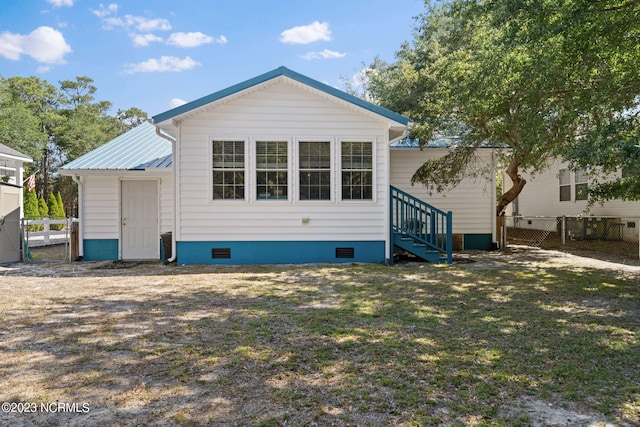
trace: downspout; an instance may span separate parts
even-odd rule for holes
[[[78,254],[81,259],[84,255],[83,250],[83,236],[84,204],[84,187],[82,181],[78,175],[73,174],[71,177],[74,182],[78,185],[78,215],[79,219],[78,224]]]
[[[500,247],[501,243],[502,242],[498,242],[497,235],[497,219],[495,216],[495,208],[497,201],[497,184],[496,179],[497,171],[495,159],[495,148],[491,148],[491,167],[492,175],[491,184],[492,182],[491,189],[492,187],[490,202],[490,208],[492,213],[491,231],[492,229],[492,246],[496,248]]]
[[[176,261],[177,257],[177,246],[176,242],[177,238],[177,234],[176,230],[177,226],[176,219],[177,211],[176,200],[177,190],[176,192],[177,184],[177,173],[176,150],[176,140],[162,133],[160,129],[155,125],[155,132],[158,136],[171,142],[172,146],[172,167],[173,171],[172,175],[173,181],[173,199],[172,203],[173,207],[172,224],[172,241],[171,245],[172,249],[172,256],[165,261],[169,263]]]

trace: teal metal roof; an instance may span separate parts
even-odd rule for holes
[[[408,118],[337,89],[293,71],[285,67],[281,67],[217,92],[211,94],[198,99],[155,116],[152,119],[154,123],[158,123],[166,121],[227,97],[281,76],[285,76],[291,79],[321,91],[374,113],[403,125],[407,125],[411,122]]]
[[[171,159],[172,145],[170,141],[157,135],[155,130],[155,126],[147,121],[99,147],[68,163],[61,167],[61,171],[70,170],[143,170],[151,168],[162,168],[171,167]]]
[[[4,154],[4,155],[12,157],[24,162],[30,162],[34,161],[31,158],[24,154],[3,144],[0,143],[0,156]]]
[[[441,138],[435,138],[428,143],[424,148],[443,148],[450,147],[456,145],[457,138],[439,137]],[[407,137],[391,144],[390,147],[395,148],[420,148],[420,142],[416,139],[412,139]]]

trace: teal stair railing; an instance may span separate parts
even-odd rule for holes
[[[391,185],[391,225],[393,234],[403,240],[411,239],[417,247],[421,247],[426,251],[436,251],[440,254],[437,258],[450,264],[452,260],[452,211],[445,212]],[[429,259],[418,251],[410,251],[416,255]]]

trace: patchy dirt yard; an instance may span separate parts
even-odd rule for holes
[[[0,266],[0,425],[22,426],[163,425],[187,426],[370,425],[640,426],[640,267],[545,250],[517,249],[509,253],[464,253],[452,267],[420,264],[216,267],[126,263],[20,264]]]

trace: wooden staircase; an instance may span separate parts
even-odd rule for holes
[[[410,253],[429,262],[452,264],[452,211],[445,212],[391,185],[390,197],[391,223],[392,241],[394,246]]]

